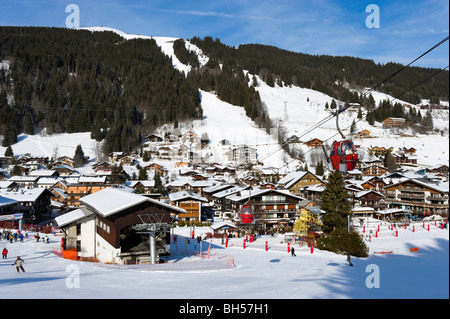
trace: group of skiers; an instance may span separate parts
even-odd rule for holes
[[[18,231],[13,233],[11,231],[3,230],[1,238],[4,239],[8,240],[11,242],[9,243],[17,242],[17,240],[20,240],[22,243],[24,238],[25,237],[22,232]],[[27,234],[26,235],[27,237]]]
[[[24,237],[24,235],[19,229],[17,232],[13,232],[9,230],[3,230],[0,235],[0,239],[5,239],[9,241],[10,243],[17,242],[18,240],[23,243],[24,238],[28,238],[28,234],[27,232]],[[20,271],[25,272],[23,265],[25,261],[19,256],[18,255],[12,266],[15,266],[18,273],[20,273]],[[8,259],[8,250],[5,246],[2,251],[2,259]],[[49,238],[46,234],[41,240],[45,243],[49,243]],[[35,239],[38,243],[41,238],[38,232],[37,234],[36,232]]]
[[[23,263],[26,262],[19,256],[18,255],[15,261],[12,265],[12,266],[16,266],[16,270],[19,274],[20,273],[20,269],[24,274],[25,271],[23,267]],[[5,248],[3,248],[2,253],[2,259],[7,259],[8,250]]]

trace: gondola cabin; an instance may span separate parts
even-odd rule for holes
[[[334,169],[342,172],[346,172],[355,169],[358,160],[358,156],[357,151],[355,147],[351,141],[346,140],[342,141],[335,141],[332,146],[330,157],[331,163]]]
[[[240,213],[241,221],[244,224],[248,224],[252,222],[253,220],[253,211],[251,206],[243,206]]]

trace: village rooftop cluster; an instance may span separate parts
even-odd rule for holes
[[[143,223],[142,216],[154,216],[153,224],[201,225],[213,224],[212,235],[217,237],[248,233],[293,232],[305,238],[312,233],[321,233],[321,196],[326,184],[326,171],[320,175],[304,166],[295,169],[264,167],[258,161],[256,149],[245,145],[235,146],[224,140],[226,163],[207,163],[202,154],[208,154],[208,143],[190,131],[180,137],[171,135],[163,137],[154,134],[147,136],[141,154],[111,153],[106,161],[94,163],[88,160],[84,167],[75,168],[71,157],[65,156],[50,160],[44,157],[21,156],[15,160],[20,169],[20,175],[9,175],[10,158],[3,158],[3,179],[0,183],[0,214],[3,218],[20,214],[24,223],[61,227],[65,233],[65,248],[75,250],[77,257],[96,258],[104,262],[137,263],[143,255],[148,256],[148,246],[132,228]],[[353,216],[395,220],[417,220],[434,214],[448,216],[448,166],[444,165],[433,168],[421,168],[415,165],[415,148],[389,149],[373,147],[369,150],[373,156],[370,161],[361,161],[356,169],[346,174],[346,188],[353,206]],[[157,245],[158,257],[170,254],[166,244],[170,239],[169,230],[162,228]],[[382,158],[387,151],[392,152],[398,164],[408,163],[390,174],[384,165]],[[249,226],[241,222],[240,211],[245,206],[251,206],[256,220]],[[304,143],[310,148],[320,147],[321,140],[315,139]]]

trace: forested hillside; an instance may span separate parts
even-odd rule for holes
[[[376,64],[372,61],[353,57],[315,56],[292,52],[265,45],[247,44],[235,48],[222,43],[219,39],[195,37],[189,41],[198,47],[209,59],[206,64],[200,62],[195,52],[186,49],[185,41],[181,39],[173,41],[173,52],[181,63],[192,66],[189,74],[184,74],[175,68],[170,57],[164,54],[154,39],[127,39],[111,31],[97,32],[56,28],[32,27],[0,27],[0,79],[0,135],[4,135],[2,146],[14,144],[19,133],[33,134],[45,128],[50,133],[91,132],[91,136],[98,141],[105,140],[103,152],[130,151],[141,143],[144,137],[163,124],[203,118],[199,89],[214,93],[222,100],[245,108],[246,114],[261,127],[269,128],[273,125],[259,96],[255,74],[271,86],[294,85],[322,92],[340,101],[349,102],[359,97],[355,90],[375,85],[399,69],[401,65],[390,63],[384,65]],[[445,71],[403,96],[402,100],[417,104],[422,99],[430,99],[433,104],[442,100],[449,101],[449,72]],[[416,84],[437,71],[433,69],[409,67],[376,90],[395,96],[408,90]],[[400,113],[395,105],[388,105],[377,110],[373,98],[369,96],[359,101],[370,113],[367,118],[368,122],[379,121],[388,116],[407,117],[409,121],[421,123],[422,119],[416,114]]]
[[[273,86],[275,82],[281,85],[281,81],[286,85],[295,85],[319,91],[348,103],[358,97],[348,89],[360,89],[374,86],[401,68],[402,64],[388,63],[384,65],[377,64],[370,60],[353,57],[336,57],[323,55],[319,56],[292,52],[284,50],[271,46],[255,44],[240,45],[238,48],[230,47],[211,37],[200,38],[194,37],[190,41],[198,46],[206,54],[213,59],[224,62],[230,59],[236,64],[253,74],[261,76],[267,84]],[[402,97],[401,99],[417,105],[421,99],[431,99],[431,103],[437,103],[441,100],[449,101],[449,72],[445,71]],[[377,88],[378,91],[395,96],[403,93],[422,80],[435,73],[436,69],[409,67],[391,79],[382,86]]]
[[[157,126],[177,120],[196,119],[202,116],[199,93],[195,83],[173,68],[171,59],[162,53],[155,41],[138,39],[125,41],[122,37],[112,32],[95,32],[54,28],[16,27],[0,27],[0,61],[9,61],[9,70],[0,69],[0,124],[4,135],[3,146],[15,143],[19,132],[33,134],[36,128],[47,128],[49,133],[91,132],[92,136],[98,140],[106,139],[105,152],[122,150],[128,151],[141,142],[144,135],[152,131]]]

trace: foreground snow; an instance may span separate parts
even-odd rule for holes
[[[325,298],[449,298],[449,233],[432,225],[429,232],[418,226],[414,233],[409,229],[399,229],[399,236],[395,237],[384,225],[379,238],[371,237],[369,258],[352,258],[353,267],[349,266],[344,256],[316,249],[311,253],[308,247],[296,247],[296,257],[292,257],[287,251],[286,244],[281,244],[283,236],[263,236],[243,250],[243,238],[230,239],[228,248],[224,247],[219,238],[202,242],[203,259],[192,255],[186,256],[186,243],[184,236],[189,233],[189,228],[178,228],[174,230],[178,237],[177,245],[171,244],[172,256],[168,264],[128,266],[108,265],[86,262],[66,260],[53,253],[53,249],[59,249],[60,237],[51,235],[49,244],[35,243],[32,232],[24,242],[10,243],[2,239],[0,245],[9,249],[8,259],[0,259],[0,292],[4,298],[89,298],[143,298],[176,299],[184,298],[195,299],[262,299]],[[25,261],[25,273],[18,274],[11,265],[19,254]],[[375,268],[379,271],[379,288],[368,288],[366,284],[376,283],[373,278],[376,274]],[[208,227],[196,228],[196,236],[212,230]],[[191,240],[187,250],[199,250],[199,244]],[[411,247],[418,247],[420,252],[409,252]],[[269,251],[264,250],[266,240],[269,244]],[[208,260],[208,248],[211,243],[210,255]],[[393,252],[388,254],[377,254],[380,252]]]

